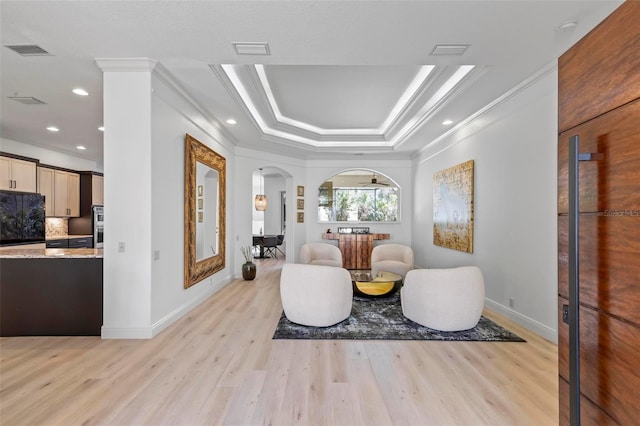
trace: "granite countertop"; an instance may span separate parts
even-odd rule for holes
[[[9,249],[7,248],[0,252],[0,258],[103,258],[103,249],[85,248],[59,249],[29,248],[23,248]]]
[[[57,235],[53,236],[50,236],[46,237],[47,242],[48,241],[64,239],[79,238],[86,238],[93,237],[93,235]]]

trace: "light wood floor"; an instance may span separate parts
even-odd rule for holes
[[[335,341],[271,340],[281,309],[278,288],[281,261],[265,260],[259,264],[256,281],[235,281],[152,340],[101,340],[97,338],[38,337],[4,338],[0,340],[0,425],[211,425],[215,424],[246,425],[556,425],[558,416],[557,347],[497,315],[487,315],[526,339],[529,343],[390,341]]]

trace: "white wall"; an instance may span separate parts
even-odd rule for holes
[[[153,85],[152,146],[152,253],[159,251],[160,259],[152,261],[151,314],[151,323],[155,334],[200,303],[232,280],[233,244],[229,237],[234,230],[234,208],[232,200],[234,164],[231,144],[225,142],[222,135],[203,114],[161,78],[163,74],[154,73]],[[184,188],[185,136],[186,132],[226,158],[227,177],[226,200],[226,251],[225,268],[188,289],[184,289]]]
[[[532,81],[515,91],[514,95],[425,151],[416,161],[415,171],[413,225],[414,234],[413,245],[418,265],[431,268],[476,265],[482,269],[485,278],[487,306],[510,317],[535,332],[552,341],[557,341],[557,213],[556,203],[557,183],[557,72],[555,64],[549,66]],[[474,254],[469,254],[433,245],[432,194],[434,173],[468,160],[475,160],[474,233]],[[513,308],[509,308],[509,299],[513,299]]]
[[[332,176],[343,171],[353,169],[370,169],[375,170],[387,176],[397,183],[400,189],[400,220],[396,223],[380,223],[364,222],[356,226],[368,226],[373,233],[390,233],[390,240],[378,241],[374,242],[375,245],[389,243],[412,245],[413,209],[413,192],[412,162],[408,160],[367,160],[365,155],[357,159],[351,158],[345,158],[333,160],[315,160],[307,162],[307,184],[305,188],[305,221],[307,225],[308,242],[328,242],[322,240],[322,235],[329,227],[334,233],[342,223],[318,222],[318,189],[322,183]]]
[[[265,194],[267,195],[268,207],[264,214],[264,235],[276,235],[281,234],[281,216],[282,212],[281,201],[281,191],[285,191],[285,178],[282,176],[267,176],[265,179]]]
[[[306,174],[305,161],[301,159],[239,147],[236,147],[235,154],[236,169],[233,185],[236,225],[234,239],[235,248],[233,250],[236,257],[234,264],[234,273],[236,277],[241,277],[241,267],[244,260],[240,253],[240,246],[251,246],[253,230],[252,225],[255,210],[254,205],[255,191],[253,181],[254,172],[260,168],[269,168],[270,174],[279,173],[284,182],[283,190],[287,192],[287,212],[295,212],[295,197],[289,194],[295,194],[295,186],[305,184]],[[286,254],[287,262],[293,262],[297,259],[299,248],[306,240],[306,224],[296,224],[294,214],[288,214],[286,236]],[[268,194],[268,212],[273,203],[279,204],[279,188],[272,196]]]
[[[152,73],[143,69],[133,70],[139,61],[131,60],[131,67],[124,60],[121,65],[122,71],[104,72],[105,142],[105,219],[104,278],[105,308],[102,338],[151,338],[231,281],[232,247],[227,236],[226,268],[186,290],[184,286],[184,168],[185,134],[188,133],[223,156],[227,159],[227,182],[233,184],[234,164],[232,154],[219,131],[180,91],[161,67]],[[232,191],[227,187],[226,221],[227,235],[232,235],[234,229]],[[126,252],[120,252],[117,245],[121,242],[125,242]]]
[[[93,171],[102,172],[102,168],[98,166],[97,162],[66,154],[35,146],[4,138],[0,138],[0,151],[31,158],[37,159],[43,164],[80,171]]]
[[[151,224],[152,220],[151,165],[151,74],[141,70],[134,72],[104,72],[104,166],[106,178],[104,184],[105,218],[105,232],[103,270],[104,305],[102,338],[150,338],[153,334],[150,321],[151,303]]]

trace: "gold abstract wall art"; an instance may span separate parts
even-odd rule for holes
[[[474,175],[474,161],[471,160],[433,174],[433,241],[435,245],[470,253],[473,253]]]

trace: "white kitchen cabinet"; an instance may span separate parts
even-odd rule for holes
[[[36,193],[36,162],[28,161],[2,156],[0,156],[0,189],[5,190]]]

